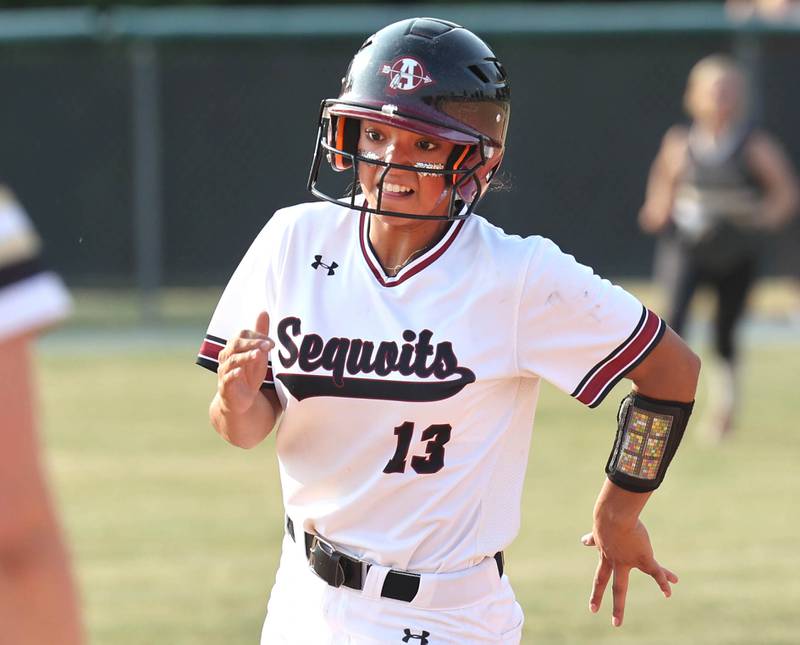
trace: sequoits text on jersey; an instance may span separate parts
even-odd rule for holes
[[[298,399],[314,396],[337,396],[422,401],[440,400],[456,394],[466,385],[475,381],[475,375],[469,368],[459,365],[451,342],[444,341],[432,344],[433,331],[424,329],[418,333],[407,329],[401,334],[405,342],[381,341],[376,348],[375,343],[357,338],[333,337],[326,340],[314,333],[304,334],[298,346],[294,339],[302,334],[302,323],[299,317],[284,317],[277,326],[277,335],[280,346],[279,359],[283,368],[289,369],[296,365],[303,372],[312,372],[321,368],[330,372],[330,376],[315,376],[295,374],[281,374],[277,376]],[[403,376],[415,375],[421,379],[429,379],[427,383],[378,379],[349,378],[345,375],[370,374],[385,377],[395,372]],[[454,374],[460,378],[447,381]],[[431,376],[437,380],[430,382]]]

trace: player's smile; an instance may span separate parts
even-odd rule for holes
[[[410,197],[415,191],[411,188],[401,184],[396,184],[384,181],[383,188],[385,196],[396,197]]]
[[[417,191],[406,183],[401,183],[396,180],[394,181],[384,181],[382,186],[381,201],[388,208],[401,208],[398,206],[390,206],[394,203],[403,203],[402,210],[409,210],[408,203],[413,201],[417,195]],[[378,185],[374,187],[375,203],[377,204]],[[411,208],[416,211],[421,209]],[[380,177],[375,177],[378,181]]]

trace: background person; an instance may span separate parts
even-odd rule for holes
[[[714,325],[714,352],[717,360],[712,375],[710,431],[714,438],[725,437],[733,426],[737,400],[737,375],[738,353],[735,331],[744,311],[748,295],[756,277],[759,257],[763,254],[764,233],[776,231],[788,221],[797,210],[800,197],[797,180],[790,163],[774,138],[748,121],[745,77],[735,62],[725,55],[713,55],[699,61],[690,72],[683,105],[692,120],[691,126],[676,125],[668,130],[650,170],[645,201],[639,213],[640,226],[645,232],[666,234],[673,274],[668,281],[667,321],[676,332],[683,333],[691,299],[698,285],[711,285],[717,297]]]
[[[37,332],[66,316],[70,307],[69,297],[60,279],[53,273],[43,270],[39,258],[39,240],[21,208],[8,190],[0,186],[0,385],[0,548],[0,645],[77,645],[83,641],[77,595],[44,471],[36,428],[37,411],[31,346]]]

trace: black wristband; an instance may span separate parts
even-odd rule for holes
[[[656,489],[661,483],[682,438],[695,402],[688,403],[658,400],[632,392],[622,400],[618,413],[618,428],[614,445],[606,466],[606,472],[609,479],[622,488],[634,492],[648,492]]]

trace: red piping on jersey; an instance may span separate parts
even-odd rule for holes
[[[643,314],[630,337],[613,351],[605,358],[594,366],[571,395],[590,407],[596,407],[615,384],[628,372],[646,357],[664,333],[665,325],[659,317],[648,309],[643,308]]]
[[[451,246],[464,224],[465,220],[460,220],[450,227],[441,241],[435,247],[400,271],[398,275],[393,277],[386,277],[381,267],[374,262],[368,248],[367,214],[362,212],[359,225],[359,236],[362,253],[371,271],[380,284],[385,287],[393,287],[399,285],[437,260]]]

